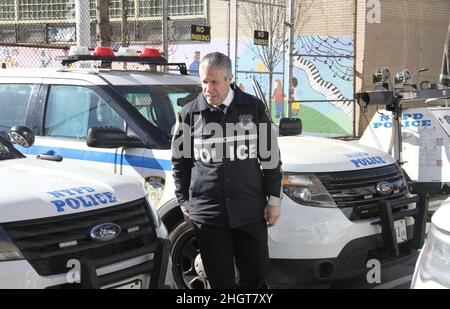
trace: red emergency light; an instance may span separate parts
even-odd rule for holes
[[[141,54],[140,53],[140,57],[161,57],[160,51],[158,49],[152,48],[145,48]]]
[[[94,51],[93,54],[93,56],[114,56],[114,53],[112,48],[111,47],[107,47],[97,46]]]

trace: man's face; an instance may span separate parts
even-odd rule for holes
[[[226,77],[222,71],[214,68],[208,68],[200,65],[200,77],[202,84],[202,91],[205,98],[208,103],[212,105],[221,105],[227,96],[230,89],[230,84],[232,79],[232,75],[227,76]]]

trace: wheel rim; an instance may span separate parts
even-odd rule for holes
[[[190,236],[186,238],[186,240],[180,244],[177,250],[180,254],[177,254],[175,264],[176,268],[175,271],[176,275],[180,280],[184,287],[190,289],[208,289],[208,283],[206,278],[198,273],[195,266],[196,262],[199,263],[199,258],[200,252],[196,242],[195,238],[191,232]]]

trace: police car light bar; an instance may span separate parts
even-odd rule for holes
[[[60,57],[56,58],[57,61],[61,61],[62,66],[67,66],[74,63],[82,61],[100,61],[104,63],[120,62],[127,63],[137,63],[145,65],[151,65],[172,66],[176,66],[179,68],[180,74],[184,75],[188,75],[187,68],[185,63],[169,63],[165,58],[161,56],[158,50],[154,49],[146,49],[138,56],[126,56],[121,53],[117,56],[115,56],[111,48],[107,47],[96,47],[93,55],[87,54],[69,54],[68,56]]]

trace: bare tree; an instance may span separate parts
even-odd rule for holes
[[[97,20],[97,42],[102,46],[111,46],[112,31],[109,19],[109,10],[110,0],[97,0],[96,4]]]
[[[126,47],[129,46],[130,40],[128,22],[128,7],[129,1],[127,0],[121,0],[122,20],[121,30],[122,40],[122,46]]]
[[[248,37],[253,37],[253,31],[256,30],[269,32],[269,45],[265,46],[250,44],[248,46],[253,52],[265,65],[269,74],[269,97],[272,97],[272,87],[274,70],[280,63],[285,55],[287,40],[287,36],[289,29],[286,22],[288,10],[288,0],[259,0],[258,2],[248,3],[240,3],[240,8],[242,13],[245,18],[245,27],[242,28]],[[299,33],[300,31],[308,21],[305,14],[312,5],[312,1],[295,0],[294,21],[294,33]],[[269,103],[269,108],[272,109],[272,102],[270,98]]]

